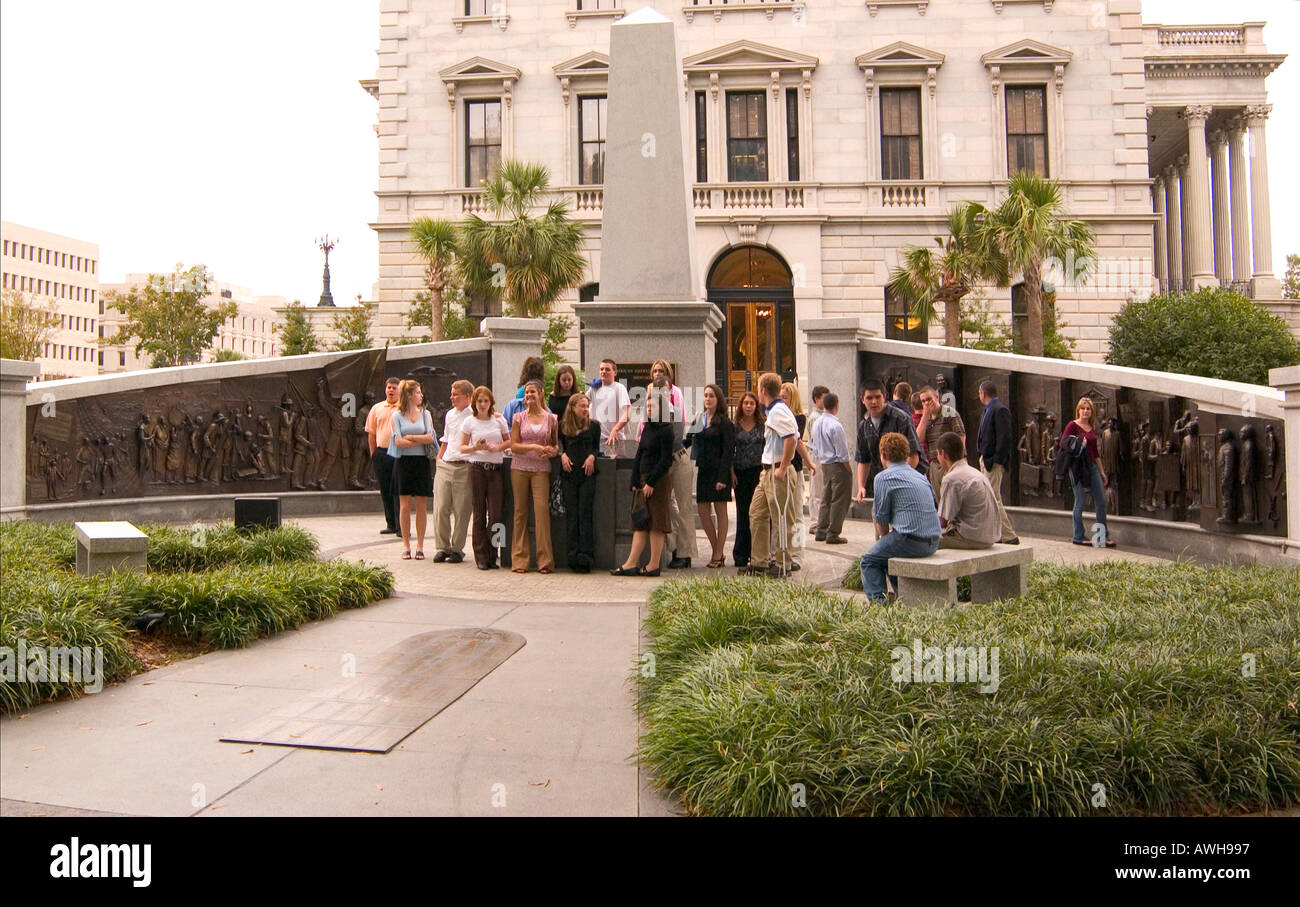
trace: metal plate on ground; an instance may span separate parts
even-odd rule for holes
[[[525,645],[524,636],[508,631],[480,628],[467,628],[418,633],[359,665],[357,677],[337,687],[314,694],[283,707],[232,734],[219,738],[224,742],[251,743],[385,753],[459,697]]]

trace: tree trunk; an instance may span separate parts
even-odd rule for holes
[[[965,293],[954,288],[952,292],[943,295],[942,300],[944,307],[944,323],[945,345],[949,347],[961,347],[960,310],[960,302]]]
[[[428,284],[430,292],[431,312],[431,341],[435,342],[442,341],[444,334],[443,311],[443,302],[442,298],[445,285],[445,278],[436,272],[431,265],[428,274]]]
[[[1025,338],[1029,355],[1042,357],[1044,349],[1041,264],[1036,261],[1032,261],[1024,270],[1024,287],[1027,317],[1025,331]]]

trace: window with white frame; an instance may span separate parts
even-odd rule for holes
[[[981,58],[990,75],[994,131],[993,165],[996,178],[1005,178],[1018,170],[1026,170],[1046,176],[1059,177],[1064,175],[1065,125],[1063,107],[1066,68],[1072,58],[1072,52],[1031,39],[1024,39],[985,54]]]

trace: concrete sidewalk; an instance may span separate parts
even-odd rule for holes
[[[394,598],[258,642],[245,649],[215,652],[139,675],[93,696],[36,707],[26,715],[0,720],[0,815],[671,815],[681,810],[654,790],[635,760],[638,726],[630,678],[638,663],[646,597],[660,580],[476,570],[471,561],[456,565],[400,560],[400,541],[376,534],[382,520],[364,514],[295,521],[319,537],[323,553],[387,565],[398,579]],[[366,659],[418,632],[464,626],[493,627],[521,633],[527,645],[386,755],[218,742],[220,736],[302,696],[340,683],[345,656],[354,656],[358,675],[366,674]],[[795,580],[833,586],[873,536],[870,523],[849,523],[847,546],[810,545]],[[1068,541],[1028,539],[1039,560],[1078,563],[1117,557],[1154,561],[1158,558],[1072,546]],[[665,572],[665,578],[736,573],[703,569],[709,553],[701,533],[699,568]]]

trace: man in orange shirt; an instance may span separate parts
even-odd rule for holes
[[[400,379],[390,376],[385,385],[385,400],[372,406],[367,417],[365,427],[369,440],[369,449],[383,504],[386,522],[386,527],[380,534],[397,534],[398,503],[392,491],[395,460],[387,452],[391,439],[393,414],[398,408],[398,394]]]

